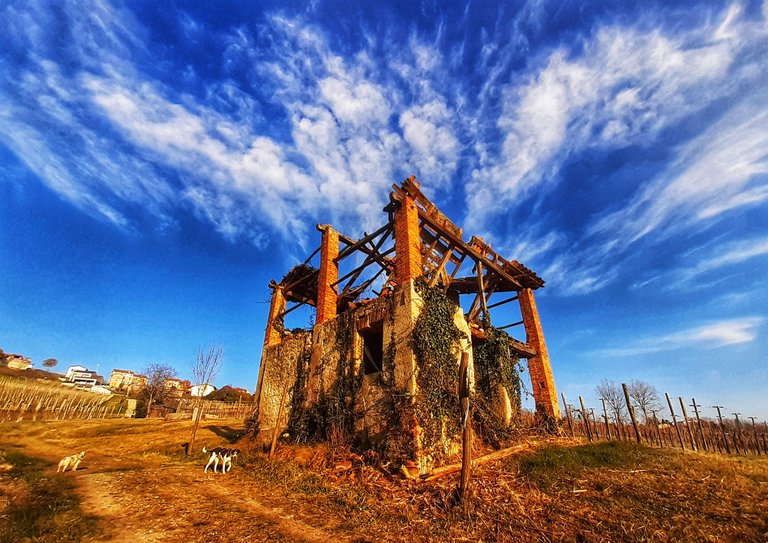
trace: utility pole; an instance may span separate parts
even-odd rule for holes
[[[673,409],[671,400],[668,393],[665,393],[666,398],[669,406],[672,420],[682,449],[685,450],[685,446],[682,437],[682,435],[678,426],[676,417]]]
[[[758,455],[761,455],[760,444],[759,444],[755,421],[756,417],[754,417],[750,416],[749,419],[751,419],[753,431],[753,436],[754,438],[756,451]]]
[[[607,439],[611,441],[611,436],[609,422],[608,417],[605,400],[604,398],[600,398],[600,399],[602,403],[604,414],[604,418],[606,430]]]
[[[730,447],[728,443],[727,434],[726,434],[722,416],[720,410],[725,407],[723,406],[716,405],[711,407],[717,410],[721,430],[723,437],[726,450],[729,455],[730,453]]]

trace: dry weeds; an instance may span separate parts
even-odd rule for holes
[[[2,424],[0,449],[6,456],[21,453],[37,462],[43,477],[71,485],[72,504],[87,519],[95,518],[95,530],[81,533],[81,541],[390,541],[394,542],[463,541],[483,542],[498,541],[766,541],[768,537],[768,460],[764,457],[735,457],[651,449],[627,444],[584,444],[573,440],[533,438],[531,451],[474,470],[469,501],[455,504],[456,475],[425,483],[401,478],[394,466],[379,466],[374,455],[332,455],[323,447],[279,445],[277,458],[270,462],[259,447],[237,442],[243,452],[230,475],[203,475],[203,454],[184,455],[181,445],[189,437],[190,423],[152,420],[107,420],[97,421]],[[208,421],[198,433],[199,447],[235,443],[243,426],[241,421]],[[24,496],[32,488],[11,472],[0,472],[0,514],[8,521],[9,496]],[[65,454],[84,449],[88,452],[80,472],[55,475],[55,463]],[[63,541],[51,534],[34,535],[29,541]]]

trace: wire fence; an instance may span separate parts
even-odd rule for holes
[[[733,418],[725,417],[724,406],[716,405],[710,407],[717,412],[717,417],[704,417],[694,397],[689,405],[681,396],[677,398],[679,405],[677,410],[669,394],[665,394],[669,409],[669,418],[665,415],[659,417],[660,410],[655,410],[650,414],[637,412],[637,407],[627,400],[628,417],[618,417],[612,414],[603,406],[597,409],[586,406],[580,395],[578,408],[568,404],[563,394],[563,402],[566,407],[562,423],[563,428],[573,437],[582,437],[589,441],[608,440],[632,441],[656,447],[734,454],[768,455],[768,421],[757,422],[757,417],[742,417],[740,413],[730,413]],[[690,406],[693,417],[686,408]]]
[[[250,416],[254,412],[256,405],[254,402],[244,402],[240,401],[230,402],[210,400],[199,400],[195,398],[188,399],[180,399],[176,411],[176,415],[187,415],[191,418],[196,408],[202,409],[202,416],[221,418],[239,418],[244,419]]]

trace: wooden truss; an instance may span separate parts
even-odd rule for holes
[[[393,222],[391,216],[389,221],[371,234],[365,234],[358,241],[339,232],[339,240],[344,246],[333,261],[336,265],[356,254],[361,254],[365,257],[361,263],[331,284],[337,295],[337,310],[341,312],[347,309],[384,274],[389,278],[394,273],[394,260],[392,256],[395,250],[392,237],[393,231]],[[278,283],[274,281],[270,282],[270,288],[282,288],[286,301],[295,303],[278,316],[283,316],[303,305],[317,306],[319,269],[308,264],[320,251],[319,246],[302,264],[294,268]],[[379,267],[374,272],[368,269],[374,266]],[[361,280],[367,270],[368,276]],[[376,292],[377,297],[382,292]],[[387,281],[384,288],[388,287]]]
[[[395,205],[401,205],[407,197],[417,203],[422,247],[423,276],[430,286],[439,286],[448,291],[475,296],[467,315],[470,325],[475,324],[482,328],[491,323],[490,309],[517,300],[517,295],[509,296],[498,302],[489,304],[491,294],[517,292],[525,288],[536,289],[544,286],[544,281],[532,271],[517,261],[504,259],[479,237],[473,236],[468,243],[463,240],[463,231],[438,210],[422,193],[412,176],[400,185],[394,185],[390,198]],[[459,276],[460,270],[468,268],[468,262],[472,262],[472,276]],[[507,328],[520,325],[520,321],[498,328]]]
[[[481,331],[491,323],[491,309],[518,300],[516,293],[523,289],[539,289],[545,282],[531,270],[518,261],[505,259],[493,250],[481,237],[473,236],[468,242],[463,239],[463,231],[446,217],[419,189],[420,185],[412,176],[399,185],[393,185],[389,205],[383,209],[388,213],[388,222],[370,234],[366,234],[358,240],[339,234],[339,240],[343,245],[334,261],[336,265],[355,254],[363,261],[330,285],[337,294],[337,311],[344,312],[385,273],[387,278],[381,291],[373,293],[377,295],[392,286],[394,275],[394,215],[407,199],[415,201],[418,211],[422,259],[422,276],[429,286],[442,288],[447,292],[474,296],[466,317],[472,328]],[[319,251],[319,247],[300,265],[291,270],[280,283],[270,282],[270,288],[281,288],[287,301],[296,304],[282,312],[281,317],[304,304],[317,306],[319,270],[308,264]],[[536,354],[528,344],[514,340],[511,346],[523,357]],[[490,304],[491,295],[508,293],[502,300]],[[522,325],[523,320],[498,327],[502,329]],[[461,270],[471,270],[471,274],[461,275]]]

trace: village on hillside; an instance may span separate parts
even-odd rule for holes
[[[56,373],[52,371],[58,363],[54,358],[42,362],[45,369],[34,368],[34,361],[21,354],[7,353],[0,348],[0,380],[4,379],[2,388],[27,387],[26,381],[34,381],[50,397],[55,396],[57,388],[62,394],[68,392],[86,398],[90,395],[92,399],[82,403],[102,406],[104,415],[131,417],[191,417],[192,399],[204,398],[209,402],[234,403],[247,406],[237,411],[246,413],[253,397],[246,389],[226,385],[219,388],[210,383],[200,384],[170,376],[170,371],[149,376],[126,369],[113,369],[108,380],[97,372],[79,364],[69,365],[63,373]],[[37,417],[43,406],[38,407],[39,402],[18,402],[14,407],[8,401],[5,406],[0,405],[0,417],[5,410],[7,416],[20,419]],[[109,410],[105,408],[108,404],[117,408]]]

